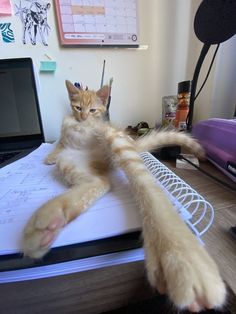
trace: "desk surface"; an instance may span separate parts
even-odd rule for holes
[[[115,266],[68,275],[51,278],[35,280],[23,282],[4,284],[0,285],[0,313],[16,314],[31,313],[79,313],[83,314],[94,313],[100,313],[124,306],[130,303],[152,296],[153,294],[146,280],[144,262],[137,262],[119,266]],[[222,276],[236,295],[236,280],[235,276],[236,260],[236,241],[229,232],[229,228],[236,223],[236,198],[235,193],[220,185],[196,170],[190,170],[176,169],[173,164],[169,162],[164,162],[168,167],[180,177],[188,183],[205,198],[212,204],[215,210],[215,219],[213,225],[203,238],[207,249],[215,260],[221,271]],[[235,186],[232,182],[213,166],[206,161],[200,165],[205,169]]]

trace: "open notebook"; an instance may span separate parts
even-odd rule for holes
[[[95,203],[91,208],[65,227],[53,245],[54,249],[43,259],[43,263],[50,264],[67,259],[73,259],[110,253],[138,247],[142,245],[140,238],[141,222],[138,209],[132,196],[127,178],[121,170],[115,170],[112,175],[112,190]],[[10,261],[15,254],[21,251],[21,244],[22,234],[25,224],[36,209],[48,200],[68,189],[55,177],[55,167],[44,165],[43,161],[45,157],[53,148],[53,144],[42,144],[40,147],[27,156],[5,167],[0,170],[0,183],[1,187],[0,198],[0,270],[8,270],[11,265]],[[195,191],[149,153],[142,153],[141,156],[150,172],[156,177],[157,183],[161,185],[172,201],[176,209],[191,229],[199,239],[212,223],[214,213],[212,206]],[[27,260],[21,259],[17,268],[36,266]],[[7,264],[3,264],[2,260],[7,260]],[[69,250],[65,250],[69,245]]]

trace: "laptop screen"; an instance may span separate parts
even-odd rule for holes
[[[32,58],[19,58],[17,59],[8,59],[0,60],[0,151],[8,149],[22,149],[40,145],[44,140],[37,93],[33,68]]]

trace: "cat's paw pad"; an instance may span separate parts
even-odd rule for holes
[[[48,165],[52,165],[56,163],[57,156],[54,154],[52,153],[50,154],[45,158],[44,163]]]
[[[46,254],[50,248],[51,245],[54,241],[60,231],[66,224],[66,219],[62,210],[60,207],[55,207],[58,204],[50,203],[42,207],[33,215],[28,223],[25,228],[23,238],[23,249],[24,255],[34,258],[40,258]]]
[[[187,258],[183,255],[176,258],[173,257],[175,256],[163,258],[162,264],[167,282],[167,290],[170,297],[179,308],[187,308],[192,311],[197,312],[205,308],[208,309],[217,308],[221,307],[224,303],[226,295],[226,291],[225,286],[219,274],[217,267],[211,259],[203,254],[203,255]]]
[[[162,293],[167,293],[170,298],[179,309],[187,309],[193,312],[198,312],[204,309],[210,309],[222,307],[225,301],[226,295],[226,288],[219,274],[218,269],[214,262],[204,250],[200,250],[200,254],[192,253],[185,253],[175,254],[175,252],[166,253],[159,257],[159,261],[156,261],[159,268],[148,267],[148,275],[151,285]]]

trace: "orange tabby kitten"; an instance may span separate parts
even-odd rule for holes
[[[67,88],[73,114],[65,118],[63,122],[60,139],[54,151],[48,155],[45,161],[48,164],[56,164],[64,180],[70,185],[70,189],[65,193],[51,200],[37,210],[28,223],[24,232],[24,254],[37,259],[47,253],[58,234],[69,222],[77,217],[93,203],[110,189],[109,174],[112,167],[121,167],[127,176],[140,209],[142,220],[147,273],[150,284],[162,293],[167,293],[172,301],[181,309],[186,308],[192,311],[197,312],[204,308],[212,308],[222,306],[226,295],[225,287],[215,263],[178,215],[167,196],[160,187],[156,185],[155,180],[146,168],[138,152],[153,149],[162,145],[178,144],[186,147],[199,156],[203,156],[203,152],[199,144],[183,133],[169,132],[152,132],[141,138],[134,140],[124,133],[103,120],[106,109],[107,98],[109,94],[109,87],[105,86],[96,92],[78,89],[70,82],[66,81]]]

